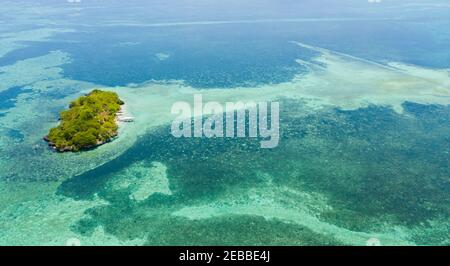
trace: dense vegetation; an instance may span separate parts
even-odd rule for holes
[[[60,125],[50,130],[49,134],[45,139],[58,151],[78,151],[95,147],[108,141],[117,134],[118,127],[116,123],[116,115],[123,103],[115,92],[111,92],[98,90],[93,90],[92,92],[75,100],[70,103],[70,109],[61,112]]]

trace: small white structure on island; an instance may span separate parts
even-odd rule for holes
[[[134,117],[129,116],[127,117],[119,117],[118,121],[119,120],[121,122],[132,122],[134,121]]]

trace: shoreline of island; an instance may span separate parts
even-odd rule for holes
[[[119,127],[123,126],[123,122],[131,122],[135,119],[130,116],[126,116],[127,113],[125,103],[121,100],[116,92],[94,89],[93,91],[78,98],[70,103],[69,109],[65,110],[60,113],[60,124],[56,127],[50,129],[49,134],[43,138],[54,151],[61,152],[76,152],[90,150],[102,145],[110,142],[119,135]]]

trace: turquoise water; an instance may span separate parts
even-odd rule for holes
[[[377,237],[383,245],[449,245],[450,201],[450,45],[450,6],[447,1],[383,1],[376,5],[365,1],[325,1],[319,4],[312,1],[224,1],[212,4],[207,1],[127,1],[84,1],[80,3],[23,0],[7,2],[0,7],[0,20],[5,25],[0,31],[0,245],[65,245],[69,239],[78,238],[82,245],[365,245],[367,240]],[[175,138],[170,135],[170,105],[176,101],[188,99],[193,92],[202,93],[209,99],[221,102],[228,100],[271,100],[280,102],[280,145],[273,149],[261,149],[259,139],[241,138]],[[52,152],[41,138],[57,123],[58,114],[70,101],[94,87],[117,91],[137,121],[122,126],[117,139],[90,152],[60,154]]]
[[[277,189],[285,187],[293,190],[324,193],[334,209],[321,212],[321,220],[357,231],[379,231],[384,229],[386,223],[415,227],[419,225],[430,228],[429,219],[448,219],[448,178],[449,174],[448,159],[444,155],[449,153],[448,138],[450,127],[441,125],[450,120],[449,107],[425,106],[405,102],[406,114],[398,115],[386,108],[372,107],[352,111],[332,110],[299,118],[287,118],[281,126],[286,129],[281,136],[283,143],[275,150],[260,150],[258,141],[248,141],[193,139],[189,140],[166,137],[169,128],[162,128],[141,138],[124,154],[104,165],[63,182],[57,193],[76,199],[92,199],[95,194],[108,201],[109,205],[89,210],[90,217],[79,221],[74,228],[82,234],[89,234],[99,224],[112,233],[124,237],[146,236],[151,227],[152,237],[147,244],[209,244],[233,243],[272,244],[311,244],[340,243],[336,239],[318,236],[301,227],[283,226],[277,221],[266,222],[243,215],[233,215],[187,223],[171,216],[172,212],[187,205],[204,205],[221,199],[232,206],[234,201],[252,201],[238,192],[261,188],[261,196],[273,197],[269,193],[265,194],[264,189]],[[139,203],[129,198],[132,187],[115,190],[108,185],[125,171],[140,163],[151,165],[154,160],[166,165],[173,195],[155,194]],[[305,200],[288,191],[280,195],[280,204],[293,212]],[[448,240],[444,229],[441,236],[424,236],[419,233],[413,236],[416,243],[423,244]],[[159,221],[163,216],[169,225],[175,224],[178,229],[160,228]],[[297,102],[283,102],[284,107],[301,108],[302,104]],[[223,237],[229,229],[234,231],[230,239]],[[182,240],[173,237],[177,231],[183,233]],[[266,235],[262,238],[254,235],[260,231]],[[218,224],[227,228],[218,231]],[[440,127],[440,132],[429,131]],[[126,226],[133,220],[133,227]],[[281,231],[282,240],[277,238]],[[293,234],[291,230],[302,231]]]

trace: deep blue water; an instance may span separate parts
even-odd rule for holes
[[[11,87],[4,91],[0,91],[0,110],[4,109],[8,109],[15,106],[15,100],[20,94],[29,92],[33,91],[29,88],[17,87]]]
[[[0,59],[0,66],[11,64],[19,60],[46,54],[50,51],[61,50],[69,53],[73,61],[63,67],[65,76],[73,79],[87,81],[107,86],[122,86],[131,83],[140,83],[150,80],[183,80],[193,87],[221,87],[250,86],[287,81],[304,69],[294,61],[298,58],[308,59],[315,55],[289,42],[298,41],[380,62],[396,61],[434,68],[450,68],[450,62],[450,18],[438,10],[428,17],[419,12],[398,12],[402,9],[388,9],[374,8],[352,0],[352,4],[337,7],[336,1],[325,1],[322,8],[310,8],[318,5],[308,1],[284,1],[278,4],[265,3],[265,8],[261,10],[253,9],[258,5],[253,1],[242,5],[233,0],[234,8],[214,4],[196,3],[155,2],[151,4],[134,1],[126,5],[114,1],[106,5],[100,1],[93,1],[82,5],[78,16],[67,19],[78,32],[58,34],[49,42],[28,43],[28,47],[13,51]],[[173,22],[223,21],[247,20],[251,22],[224,24],[202,25],[152,26],[156,23]],[[349,17],[356,19],[375,19],[379,20],[282,22],[276,20],[293,18],[344,19]],[[108,24],[121,19],[125,25],[131,19],[139,26],[112,26]],[[261,23],[262,18],[275,21]],[[158,54],[163,54],[163,60],[158,59]],[[171,11],[162,15],[161,10]]]

